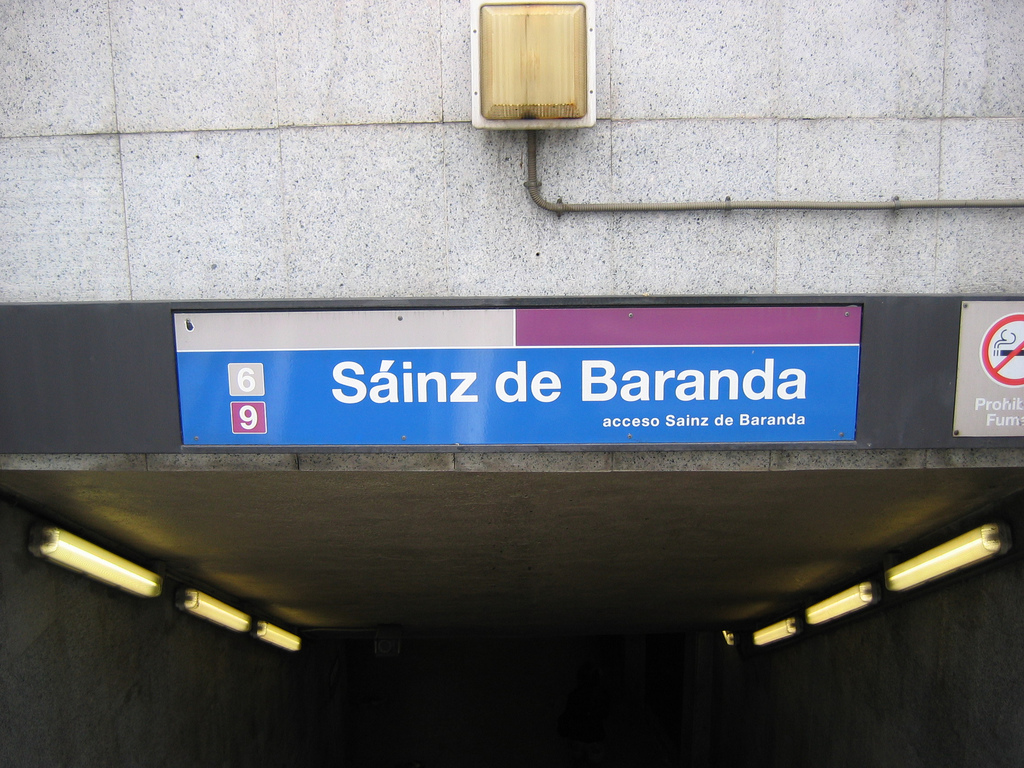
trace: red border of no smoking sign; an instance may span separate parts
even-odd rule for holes
[[[1013,345],[1009,352],[1003,352],[993,359],[992,351],[992,342],[997,333],[1016,322],[1024,323],[1024,314],[1013,314],[1002,318],[992,325],[986,334],[981,346],[981,360],[983,368],[990,378],[1000,384],[1007,386],[1024,386],[1024,376],[1013,378],[1004,375],[1000,372],[1012,361],[1024,354],[1024,332],[1019,337],[1013,333],[1013,340],[1007,342]]]

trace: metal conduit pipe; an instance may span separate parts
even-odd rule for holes
[[[897,196],[887,201],[735,201],[728,197],[721,201],[708,201],[653,203],[583,203],[577,204],[549,201],[540,194],[540,183],[537,177],[537,131],[526,131],[528,143],[528,159],[526,187],[534,203],[540,207],[557,214],[581,212],[630,212],[740,210],[885,210],[942,208],[1015,208],[1024,207],[1024,199],[982,200],[900,200]]]

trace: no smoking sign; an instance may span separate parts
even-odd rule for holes
[[[990,378],[1001,385],[1014,387],[1024,385],[1024,320],[1024,314],[1013,314],[1000,319],[992,325],[985,335],[981,348],[981,356],[983,368]]]
[[[959,437],[1024,437],[1024,301],[983,301],[962,302],[953,435]]]

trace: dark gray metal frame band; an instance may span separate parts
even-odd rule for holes
[[[555,450],[679,450],[805,448],[846,450],[1008,447],[1024,447],[1024,438],[955,438],[952,428],[961,302],[973,297],[943,296],[710,297],[527,299],[227,302],[185,302],[0,305],[0,453],[175,453],[218,450],[182,446],[172,312],[201,311],[523,307],[528,306],[656,306],[860,304],[863,312],[857,439],[852,443],[707,445],[681,444],[650,446],[560,446]],[[539,451],[531,446],[432,446],[400,449],[388,445],[383,451]],[[374,447],[318,447],[305,450],[300,446],[235,448],[229,452],[374,452]]]

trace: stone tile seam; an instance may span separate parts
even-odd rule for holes
[[[125,167],[121,135],[119,133],[116,138],[117,160],[119,179],[118,191],[120,200],[120,210],[123,235],[123,254],[125,262],[125,276],[127,283],[128,300],[134,300],[134,284],[132,273],[131,237],[129,232],[128,219],[128,209],[125,179]]]
[[[284,124],[261,126],[248,126],[205,128],[179,128],[163,130],[145,130],[133,131],[127,130],[86,132],[82,133],[39,133],[8,135],[0,135],[0,141],[30,139],[50,139],[96,137],[134,137],[201,134],[247,133],[258,132],[320,130],[351,128],[396,128],[408,126],[471,125],[469,121],[412,121],[390,122],[336,123],[308,124]]]
[[[278,30],[278,34],[273,35],[273,48],[274,52],[273,71],[273,98],[274,102],[273,113],[275,126],[281,124],[281,98],[279,70],[279,65],[282,58],[280,29],[284,28],[280,20],[280,7],[279,0],[271,0],[271,16],[274,21],[275,30]]]
[[[115,61],[114,25],[113,14],[110,7],[112,0],[107,0],[107,41],[109,54],[110,72],[110,83],[112,98],[113,123],[115,132],[120,133],[118,98],[118,91]],[[120,147],[119,149],[119,161],[120,159]]]
[[[935,115],[909,116],[887,115],[865,116],[816,116],[812,117],[769,115],[733,115],[670,117],[602,118],[597,122],[621,125],[639,123],[651,124],[666,123],[689,123],[698,124],[736,122],[758,122],[782,124],[806,125],[831,122],[848,124],[888,122],[893,123],[1003,123],[1024,122],[1024,114],[1003,115]],[[429,121],[363,122],[303,124],[299,123],[282,123],[264,126],[230,126],[210,128],[179,128],[163,130],[145,130],[135,131],[123,130],[74,133],[39,133],[0,135],[0,140],[76,138],[81,137],[125,137],[254,132],[374,128],[420,126],[471,125],[469,120],[434,120]]]
[[[940,101],[942,114],[946,116],[949,101],[948,92],[948,77],[950,46],[950,7],[950,0],[946,0],[943,4],[943,40],[941,64],[941,82]],[[940,164],[939,175],[939,194],[942,194],[942,175],[941,170],[942,148],[942,140],[940,134],[939,147]]]

